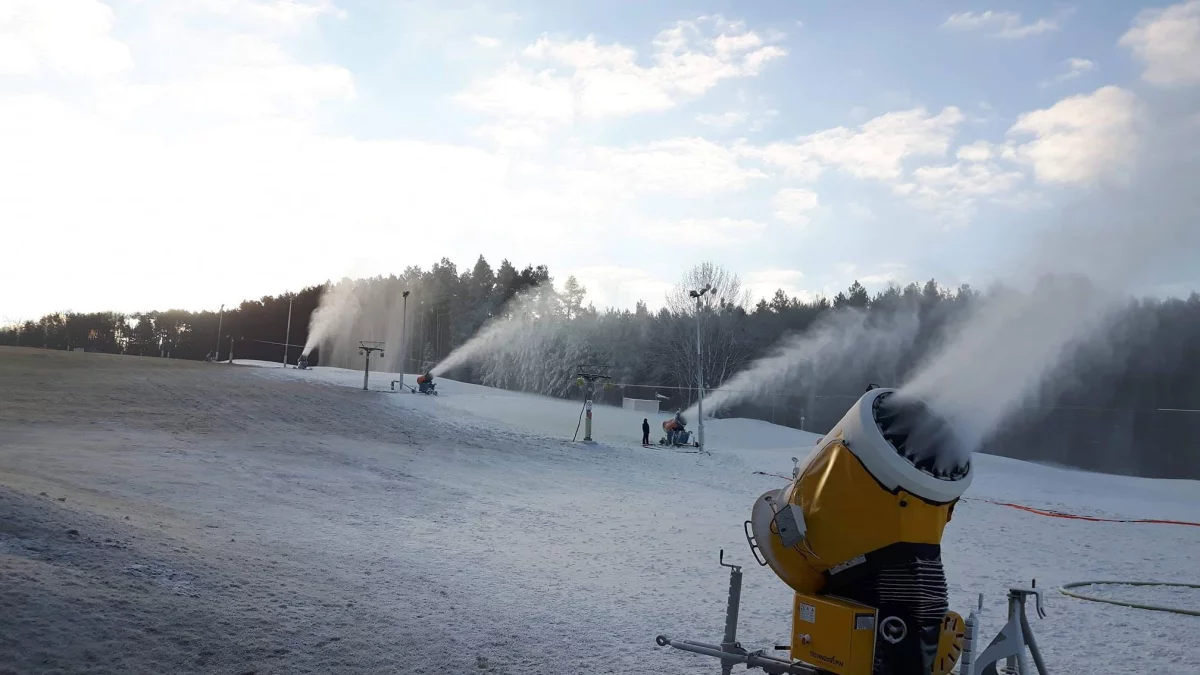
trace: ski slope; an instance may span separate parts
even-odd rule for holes
[[[509,547],[502,555],[524,570],[535,568],[547,584],[598,591],[598,596],[574,595],[565,612],[587,617],[594,603],[629,610],[618,622],[638,660],[676,673],[678,663],[691,663],[693,673],[714,669],[717,663],[678,653],[655,655],[648,639],[658,632],[719,642],[727,574],[715,564],[718,548],[747,566],[740,633],[743,644],[765,646],[785,641],[790,621],[790,592],[768,569],[753,565],[741,530],[755,496],[782,483],[790,473],[793,456],[803,458],[820,436],[755,420],[721,419],[705,422],[710,457],[640,447],[640,426],[644,413],[595,405],[593,434],[598,446],[569,445],[581,409],[579,403],[438,379],[438,397],[397,393],[391,401],[403,409],[420,408],[464,435],[481,427],[531,434],[580,458],[582,467],[540,477],[562,487],[605,475],[628,488],[627,493],[568,495],[547,518],[577,533],[558,543],[551,559],[536,562],[538,545]],[[984,627],[989,636],[1003,623],[1005,589],[1033,581],[1048,591],[1048,619],[1033,624],[1052,673],[1116,673],[1115,664],[1136,662],[1138,673],[1195,673],[1200,659],[1200,618],[1137,610],[1070,599],[1052,591],[1064,582],[1098,579],[1200,581],[1200,527],[1082,521],[1045,517],[988,502],[999,501],[1076,514],[1121,519],[1200,520],[1200,482],[1109,476],[979,454],[973,484],[948,527],[943,542],[952,606],[965,615],[981,592],[985,602]],[[1118,589],[1121,599],[1200,609],[1200,590],[1126,587]],[[276,364],[262,364],[264,376],[308,379],[330,385],[362,387],[362,373],[338,369],[284,370]],[[575,575],[603,558],[616,567],[602,574],[606,583],[587,582]],[[398,374],[371,373],[372,389],[383,390]],[[651,420],[653,442],[658,439],[666,412]],[[518,497],[506,506],[519,511],[526,507]],[[508,477],[496,475],[497,490]],[[621,573],[625,565],[642,574]]]
[[[716,556],[746,565],[739,636],[746,646],[769,647],[788,639],[791,593],[774,574],[753,564],[741,528],[757,495],[783,484],[793,463],[815,443],[817,436],[752,420],[715,420],[706,426],[711,455],[640,447],[641,414],[596,405],[594,444],[571,443],[580,404],[438,380],[439,397],[388,392],[392,374],[371,373],[371,392],[362,392],[362,371],[216,365],[150,358],[0,348],[0,608],[0,673],[267,673],[466,672],[507,675],[572,672],[694,675],[719,672],[716,661],[654,646],[656,634],[711,641],[721,636],[728,579]],[[1113,517],[1198,519],[1200,487],[1195,481],[1129,480],[979,455],[976,480],[945,532],[944,551],[953,607],[963,612],[984,592],[986,633],[1002,623],[1005,589],[1035,579],[1045,589],[1087,579],[1196,581],[1200,528],[1051,519],[982,500]],[[1087,602],[1048,594],[1048,620],[1032,622],[1054,675],[1138,672],[1169,675],[1196,673],[1200,619]],[[1097,594],[1200,608],[1196,592],[1113,587]]]

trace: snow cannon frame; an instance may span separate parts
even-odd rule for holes
[[[792,654],[787,660],[743,649],[735,639],[741,580],[741,567],[732,566],[724,642],[719,646],[658,636],[658,644],[721,658],[723,674],[739,663],[771,673],[798,675],[890,675],[908,673],[948,674],[963,655],[963,675],[998,675],[993,663],[1004,658],[1010,662],[1009,672],[1030,675],[1023,653],[1027,645],[1042,675],[1047,675],[1024,617],[1024,597],[1036,593],[1041,616],[1040,591],[1010,590],[1010,623],[974,663],[975,614],[966,622],[948,607],[948,590],[941,564],[941,537],[955,504],[970,484],[973,475],[970,461],[961,461],[950,428],[918,400],[900,395],[893,389],[872,387],[855,403],[834,428],[819,441],[804,462],[795,466],[789,486],[760,495],[743,527],[752,552],[761,566],[769,566],[794,592],[791,644],[774,648]]]
[[[804,596],[796,593],[795,606],[798,612],[811,600],[825,605],[813,604],[811,618],[824,622],[818,634],[817,621],[807,622],[809,633],[793,630],[792,645],[774,645],[771,649],[746,650],[736,638],[741,595],[742,577],[741,566],[724,563],[721,549],[719,565],[730,569],[730,575],[724,634],[720,644],[676,639],[661,634],[655,637],[656,645],[720,659],[722,675],[730,675],[734,665],[744,664],[747,670],[760,669],[771,675],[896,675],[900,672],[866,658],[874,650],[875,632],[869,630],[869,640],[865,640],[860,625],[877,616],[877,610],[829,596]],[[1038,617],[1045,618],[1042,592],[1034,580],[1030,588],[1014,587],[1008,591],[1008,617],[1004,626],[987,646],[981,648],[977,631],[983,596],[979,594],[979,604],[964,622],[956,612],[948,612],[942,626],[938,654],[931,675],[950,675],[955,665],[959,664],[958,675],[1050,675],[1039,650],[1026,614],[1026,601],[1033,596]],[[835,656],[830,658],[810,657],[821,666],[796,657],[797,653],[812,652],[818,641],[827,645],[830,640],[849,647],[850,653],[859,658],[850,664]],[[855,625],[830,625],[846,613],[835,611],[840,607],[850,610]],[[791,658],[768,655],[767,651],[790,652]],[[835,621],[827,622],[826,606],[834,609]],[[1036,671],[1029,666],[1030,655]]]

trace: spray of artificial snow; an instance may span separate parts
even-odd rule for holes
[[[483,325],[472,338],[454,350],[430,371],[435,377],[473,362],[513,350],[523,341],[529,343],[535,332],[553,331],[562,327],[551,305],[555,298],[552,286],[547,285],[534,287],[516,295],[509,301],[501,312]]]
[[[402,284],[398,279],[383,283],[351,280],[347,278],[338,283],[328,286],[322,296],[319,306],[310,319],[309,334],[303,353],[307,355],[315,349],[320,349],[320,363],[325,366],[360,368],[362,364],[359,348],[359,341],[383,342],[384,355],[379,366],[382,370],[394,371],[399,369],[403,360],[405,342],[412,338],[405,334],[406,329],[411,333],[414,327],[410,321],[405,326]]]
[[[302,353],[306,357],[324,341],[329,339],[340,327],[352,322],[359,314],[361,306],[354,292],[355,283],[344,279],[341,283],[326,288],[318,307],[311,316],[307,340]]]
[[[1182,122],[1172,111],[1159,111],[1145,128],[1155,130],[1155,136],[1143,137],[1138,167],[1126,179],[1094,189],[1061,214],[1022,259],[1010,265],[1014,282],[1041,279],[1030,291],[1005,293],[982,303],[951,337],[901,389],[900,395],[920,398],[951,424],[959,440],[959,461],[975,450],[1022,406],[1036,403],[1038,395],[1056,395],[1058,378],[1070,379],[1063,360],[1080,346],[1110,340],[1123,316],[1120,310],[1133,294],[1143,294],[1165,284],[1194,284],[1200,240],[1200,161],[1196,151],[1200,127],[1189,117]]]
[[[833,312],[806,332],[785,338],[773,349],[772,354],[755,362],[705,397],[705,414],[708,418],[722,409],[775,392],[790,382],[803,381],[808,382],[850,369],[862,369],[865,365],[879,372],[894,370],[903,354],[912,347],[920,325],[917,310],[915,306],[902,308],[886,316],[874,316],[862,310],[846,309]],[[697,404],[685,411],[691,415],[697,412]]]

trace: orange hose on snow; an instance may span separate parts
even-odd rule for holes
[[[962,498],[972,501],[980,501],[992,504],[1004,506],[1048,517],[1083,520],[1097,522],[1135,523],[1166,524],[1194,526],[1200,527],[1200,523],[1196,522],[1170,520],[1162,519],[1118,519],[1087,516],[1031,507],[1014,503],[974,498]]]

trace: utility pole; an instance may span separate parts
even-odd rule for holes
[[[289,301],[289,309],[288,314],[287,329],[284,346],[283,367],[287,368],[287,358],[290,339],[290,327],[292,316],[292,309],[294,297],[294,294],[290,294]]]
[[[410,352],[406,340],[407,299],[410,293],[409,289],[402,292],[403,301],[402,320],[402,330],[400,344],[402,356],[402,361],[400,371],[401,376],[400,381],[403,388],[407,362]]]
[[[220,307],[220,315],[218,328],[217,341],[217,346],[216,351],[213,356],[214,363],[219,362],[219,353],[221,338],[221,331],[223,320],[223,309],[224,305],[222,304]]]
[[[696,331],[697,365],[698,405],[697,411],[698,417],[698,440],[700,453],[705,451],[704,432],[703,398],[704,392],[703,365],[701,343],[701,330],[700,317],[702,309],[702,297],[711,290],[716,293],[710,284],[706,284],[704,288],[698,291],[694,290],[689,291],[689,295],[696,299]]]

